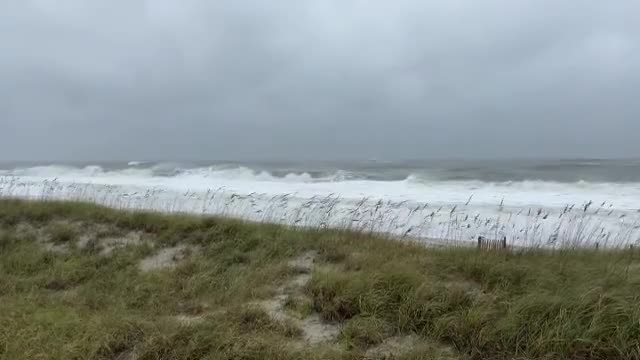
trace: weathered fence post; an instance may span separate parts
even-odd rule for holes
[[[478,236],[478,249],[481,249],[482,248],[482,244],[483,238],[482,236]]]
[[[502,245],[503,249],[506,249],[507,247],[507,238],[505,235],[502,240]]]

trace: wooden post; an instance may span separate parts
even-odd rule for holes
[[[507,238],[508,237],[504,236],[502,241],[502,245],[503,249],[506,249],[507,247]]]
[[[478,236],[478,249],[481,249],[482,247],[482,242],[483,238],[482,236]]]
[[[595,249],[598,250],[599,248],[599,242],[596,242],[595,245]]]

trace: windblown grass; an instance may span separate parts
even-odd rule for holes
[[[640,254],[633,250],[575,250],[481,251],[469,248],[433,248],[350,231],[304,229],[208,217],[120,211],[83,203],[1,200],[0,205],[0,359],[354,359],[385,356],[392,359],[640,359]],[[297,299],[288,303],[287,310],[302,318],[312,313],[342,329],[336,340],[307,347],[297,325],[275,318],[254,303],[271,299],[298,271],[287,262],[309,250],[319,254],[310,278]],[[145,272],[138,267],[141,260],[176,245],[190,246],[192,253],[171,267]],[[128,243],[106,255],[101,253],[101,241],[138,233],[141,241]],[[403,349],[385,353],[375,350],[390,347],[391,339],[414,339]],[[44,244],[65,245],[64,251],[51,251]],[[87,235],[92,246],[79,245]]]
[[[223,188],[193,191],[189,190],[181,193],[160,188],[129,187],[125,186],[61,182],[55,179],[38,182],[24,180],[14,176],[0,176],[0,199],[16,198],[45,201],[70,201],[94,203],[121,210],[154,211],[169,213],[186,213],[242,219],[256,222],[271,223],[305,228],[332,229],[346,229],[360,232],[392,235],[398,238],[467,246],[481,236],[491,240],[506,237],[510,246],[534,248],[592,248],[596,247],[623,248],[640,245],[640,210],[619,207],[606,201],[596,204],[586,198],[582,204],[567,204],[563,207],[510,207],[504,198],[497,204],[473,204],[473,193],[465,203],[449,204],[432,204],[405,200],[395,201],[388,199],[344,199],[335,194],[300,197],[295,193],[272,195],[264,193],[239,193]]]

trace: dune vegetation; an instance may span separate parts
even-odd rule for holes
[[[640,359],[640,253],[635,249],[504,249],[484,250],[468,247],[432,247],[361,232],[293,227],[202,216],[120,211],[80,202],[33,202],[0,199],[0,359]]]

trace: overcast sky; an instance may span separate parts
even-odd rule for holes
[[[0,160],[356,159],[518,157],[640,157],[640,1],[452,0],[280,0],[276,1],[224,0],[0,0]]]

